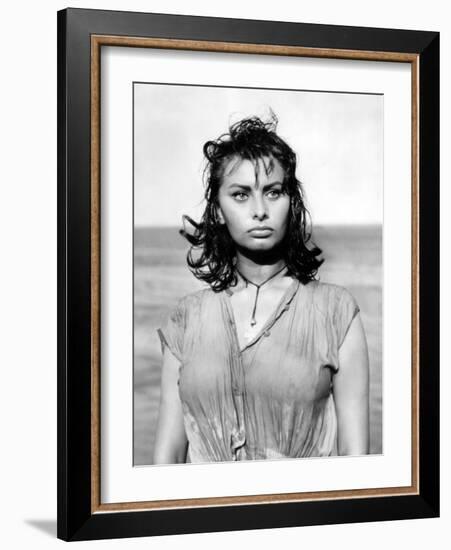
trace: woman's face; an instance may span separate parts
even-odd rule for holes
[[[249,160],[235,156],[225,163],[218,195],[219,206],[218,213],[220,221],[226,225],[232,238],[236,245],[252,251],[269,251],[282,242],[287,229],[290,199],[287,193],[283,190],[284,172],[280,164],[276,159],[267,157],[258,160],[256,171],[254,163]],[[271,170],[270,159],[273,164]]]

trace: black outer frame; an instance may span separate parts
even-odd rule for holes
[[[435,517],[439,516],[439,33],[430,32],[171,15],[77,9],[58,11],[58,428],[58,537],[64,540],[81,540],[311,525]],[[91,319],[90,136],[90,34],[216,41],[419,54],[420,60],[419,105],[419,166],[419,246],[420,254],[419,277],[420,308],[419,469],[420,495],[319,501],[104,513],[91,514]]]

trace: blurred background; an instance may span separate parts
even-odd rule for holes
[[[134,83],[134,450],[134,465],[151,465],[158,412],[161,369],[161,348],[156,329],[164,325],[169,311],[180,297],[202,287],[186,266],[187,241],[178,234],[183,213],[199,219],[204,207],[202,178],[203,164],[202,145],[227,131],[230,124],[246,116],[257,115],[267,120],[271,109],[279,118],[278,133],[298,154],[298,178],[302,181],[313,223],[312,239],[323,251],[324,262],[319,271],[319,280],[345,286],[354,296],[359,304],[368,342],[370,362],[370,453],[382,453],[382,207],[383,173],[383,97],[379,95],[299,91],[247,89]]]

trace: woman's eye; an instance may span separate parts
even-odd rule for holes
[[[282,195],[282,191],[280,190],[272,190],[268,192],[268,194],[269,198],[274,199],[278,198]]]
[[[233,196],[236,200],[241,201],[242,201],[246,200],[247,196],[246,194],[241,192],[236,192],[238,193],[234,193]]]

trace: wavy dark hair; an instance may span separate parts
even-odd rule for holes
[[[225,224],[220,223],[218,215],[218,194],[225,164],[234,157],[250,160],[256,165],[264,157],[277,159],[284,172],[283,188],[290,198],[289,222],[282,248],[288,272],[304,284],[316,278],[317,270],[324,260],[316,258],[323,252],[311,240],[311,220],[310,215],[304,203],[304,194],[301,182],[296,179],[296,154],[285,141],[276,134],[278,120],[275,114],[271,113],[270,121],[264,122],[257,116],[242,119],[229,127],[229,132],[222,135],[216,140],[206,142],[202,148],[206,161],[204,173],[206,207],[199,224],[187,216],[183,216],[184,228],[179,231],[190,243],[191,247],[187,255],[187,262],[192,273],[199,279],[207,282],[214,291],[220,291],[237,284],[235,245]],[[185,226],[187,220],[194,228],[194,232],[187,232]],[[311,248],[307,245],[310,240]]]

